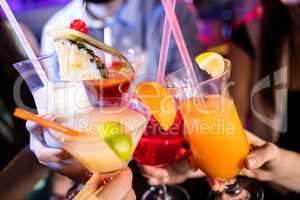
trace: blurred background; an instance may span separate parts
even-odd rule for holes
[[[198,19],[198,23],[199,39],[206,48],[214,48],[227,42],[231,35],[233,29],[236,28],[245,23],[258,18],[260,14],[260,9],[259,0],[188,0],[184,0],[190,4],[194,4],[197,9]],[[41,30],[49,18],[58,10],[68,3],[71,0],[9,0],[8,2],[17,15],[19,21],[26,25],[34,34],[40,42]],[[222,51],[225,54],[227,50],[225,46],[220,46],[221,48],[216,50]]]

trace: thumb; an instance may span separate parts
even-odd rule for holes
[[[259,168],[265,164],[266,162],[271,161],[275,158],[278,152],[278,147],[272,143],[268,143],[270,142],[266,143],[262,146],[255,149],[249,154],[245,162],[245,167],[249,170],[251,170]]]

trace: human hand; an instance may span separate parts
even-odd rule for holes
[[[201,177],[205,176],[203,172],[199,170],[195,170],[191,169],[188,160],[182,160],[182,161],[172,164],[167,165],[163,167],[149,166],[145,165],[141,165],[140,167],[142,174],[147,180],[150,185],[171,184],[179,184],[183,182],[187,179],[190,178],[194,178]]]
[[[245,176],[256,179],[262,181],[270,181],[275,178],[276,174],[281,174],[278,172],[280,164],[282,158],[280,149],[273,143],[267,142],[261,139],[249,132],[245,130],[249,143],[252,147],[252,151],[250,153],[247,157],[244,164],[244,168],[239,175]],[[216,191],[222,191],[224,187],[223,182],[212,178],[208,178],[208,182],[212,189]]]
[[[80,163],[73,159],[72,159],[71,155],[67,153],[64,149],[52,148],[47,145],[45,141],[44,134],[48,132],[49,130],[42,127],[31,121],[27,121],[26,126],[30,134],[30,149],[35,155],[40,163],[55,171],[56,172],[69,177],[77,181],[85,181],[90,178],[90,174],[87,169],[83,167]],[[53,121],[55,117],[51,115],[46,115],[42,118]]]
[[[86,183],[86,186],[72,199],[75,200],[80,200],[84,199],[91,200],[108,200],[112,199],[117,200],[135,200],[136,198],[135,194],[132,188],[132,173],[129,168],[128,168],[121,170],[117,175],[113,177],[111,182],[104,184],[103,183],[103,178],[99,175],[93,175],[90,180]]]
[[[249,142],[252,147],[252,151],[250,153],[247,157],[245,163],[245,168],[242,170],[241,175],[242,175],[262,181],[271,181],[276,175],[279,168],[282,157],[281,151],[279,147],[272,143],[264,141],[251,133],[247,131],[246,130],[247,137]]]

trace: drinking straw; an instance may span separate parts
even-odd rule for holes
[[[181,29],[175,12],[172,8],[172,6],[169,0],[161,0],[161,1],[166,13],[166,16],[168,20],[172,31],[177,45],[184,65],[186,68],[188,76],[192,79],[191,80],[192,86],[196,87],[197,85],[197,77],[194,70],[192,61],[189,54]]]
[[[34,60],[37,60],[37,58],[32,48],[25,35],[15,17],[6,0],[0,0],[0,4],[3,10],[18,38],[27,55],[29,59],[33,61],[33,63],[36,73],[38,74],[44,85],[49,85],[49,80],[48,80],[46,75],[45,72],[42,67],[38,62],[34,62]]]
[[[73,136],[78,136],[80,133],[78,131],[68,128],[65,127],[55,122],[50,121],[42,118],[42,117],[36,115],[28,111],[24,110],[20,108],[16,108],[14,113],[12,114],[16,117],[26,120],[32,121],[46,128],[52,129],[56,131],[60,132],[66,135]]]
[[[167,17],[165,17],[164,22],[163,29],[162,42],[160,52],[160,57],[158,70],[157,77],[157,82],[161,83],[161,85],[164,81],[166,66],[167,59],[169,46],[170,39],[171,33],[170,26]],[[172,5],[174,10],[176,6],[176,0],[172,0]]]
[[[84,15],[86,8],[86,1],[84,1],[83,8],[81,14],[81,21],[83,21]]]
[[[112,32],[111,28],[107,27],[105,27],[104,30],[104,43],[110,46],[112,46]],[[112,64],[112,55],[108,53],[105,53],[105,61],[106,67],[110,67]]]

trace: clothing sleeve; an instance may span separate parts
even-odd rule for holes
[[[72,2],[71,1],[71,5],[68,5],[53,15],[45,25],[43,28],[41,38],[41,55],[43,55],[53,53],[55,52],[55,49],[53,40],[48,34],[49,29],[56,27],[67,27],[73,19],[75,19],[76,15],[75,17],[72,13],[73,10],[76,14],[75,9],[76,11],[77,7],[73,5],[76,1]]]
[[[48,25],[46,25],[43,29],[41,39],[41,55],[44,55],[52,53],[55,51],[55,47],[54,47],[52,39],[49,37],[47,33]]]

